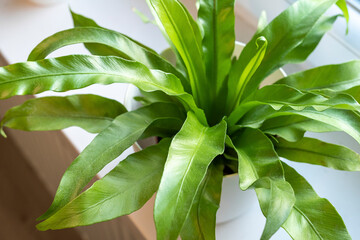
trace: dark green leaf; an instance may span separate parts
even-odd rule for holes
[[[181,232],[181,238],[184,240],[215,240],[216,214],[219,207],[221,191],[223,176],[223,165],[216,162],[216,161],[209,166],[207,173],[200,186],[193,201],[193,205],[187,217],[184,225]]]
[[[86,185],[102,168],[113,160],[134,143],[144,132],[151,123],[159,119],[174,118],[184,118],[175,105],[167,103],[156,103],[131,112],[124,113],[115,119],[110,126],[100,133],[94,139],[74,161],[66,171],[62,178],[54,200],[51,206],[47,212],[38,219],[43,220],[50,217],[58,211],[77,196]]]
[[[31,99],[21,105],[14,107],[7,111],[1,123],[1,126],[28,131],[41,131],[58,130],[73,126],[77,126],[82,128],[89,132],[96,133],[100,132],[110,125],[114,118],[121,114],[126,112],[125,108],[120,102],[95,95],[71,95],[73,96],[61,97],[47,97]]]
[[[148,201],[158,188],[163,170],[168,151],[170,140],[167,139],[162,141],[158,144],[147,148],[139,152],[132,154],[122,161],[108,174],[103,178],[97,181],[87,190],[74,199],[49,218],[36,226],[41,232],[49,229],[60,229],[88,225],[95,223],[109,220],[120,216],[129,214],[139,209]]]
[[[339,240],[349,240],[351,238],[345,226],[343,221],[335,209],[327,199],[321,198],[318,196],[308,182],[299,174],[293,169],[284,163],[283,164],[286,181],[290,183],[295,193],[296,201],[289,217],[283,225],[282,227],[287,231],[292,238],[301,240],[305,239],[320,240],[326,239]]]
[[[168,157],[155,202],[154,216],[156,225],[158,239],[176,239],[180,232],[188,214],[190,211],[197,191],[206,174],[208,167],[216,156],[223,153],[225,145],[226,124],[225,120],[213,127],[204,127],[190,111],[188,117],[183,126],[171,143]]]
[[[339,170],[352,171],[360,171],[360,157],[358,154],[346,147],[328,143],[316,139],[308,138],[304,138],[297,142],[288,142],[282,139],[276,139],[279,141],[275,143],[275,150],[280,156],[292,161],[300,162],[324,166]]]

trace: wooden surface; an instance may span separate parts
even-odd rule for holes
[[[62,175],[71,162],[78,154],[75,149],[69,141],[60,131],[46,132],[26,132],[6,129],[8,139],[0,138],[0,162],[1,162],[0,173],[0,240],[13,240],[22,239],[26,240],[39,239],[50,240],[54,239],[107,240],[122,240],[145,239],[127,216],[118,218],[111,221],[106,222],[84,227],[80,227],[73,229],[42,232],[36,230],[35,226],[37,217],[44,213],[50,205]],[[31,97],[27,96],[21,96],[5,100],[0,100],[0,118],[12,106],[19,104]],[[5,63],[0,54],[0,65],[5,65]]]

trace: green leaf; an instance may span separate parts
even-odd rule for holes
[[[233,138],[231,143],[230,138],[227,139],[237,152],[239,161],[239,167],[238,171],[240,182],[240,187],[243,191],[250,187],[254,187],[256,191],[263,214],[267,217],[266,224],[261,239],[268,239],[278,230],[288,217],[295,201],[294,193],[289,184],[285,180],[282,165],[275,151],[271,141],[259,130],[255,129],[245,129],[244,131]]]
[[[255,55],[257,51],[255,43],[258,37],[262,36],[267,39],[268,43],[267,51],[261,64],[258,68],[245,88],[243,98],[246,98],[248,94],[253,92],[259,85],[264,78],[284,64],[283,61],[291,51],[303,43],[309,33],[317,23],[320,18],[337,0],[299,0],[280,14],[260,32],[252,38],[252,40],[246,45],[239,58],[232,67],[229,78],[229,82],[237,82],[237,81],[247,65]]]
[[[331,30],[334,23],[340,15],[335,15],[333,16],[322,16],[313,27],[306,36],[300,45],[299,45],[286,55],[286,57],[282,61],[282,65],[289,63],[297,63],[305,61],[312,52],[313,52],[320,42],[322,38],[327,32]]]
[[[267,120],[262,124],[261,129],[264,133],[280,136],[288,141],[294,142],[298,141],[303,138],[306,131],[315,132],[327,132],[340,131],[339,129],[324,123],[311,119],[301,116],[294,115],[292,116],[283,116],[272,118]]]
[[[349,21],[349,14],[347,6],[346,0],[338,0],[336,4],[340,9],[343,13],[343,15],[346,21],[347,25],[346,29],[346,33],[348,33]]]
[[[207,173],[200,186],[198,190],[194,199],[192,207],[187,217],[184,225],[181,232],[181,238],[184,240],[189,240],[193,239],[202,240],[215,240],[216,214],[219,207],[221,191],[223,176],[223,172],[224,166],[216,161],[209,166]]]
[[[169,95],[176,96],[184,104],[186,109],[194,111],[201,121],[206,125],[206,119],[204,113],[196,105],[191,95],[185,92],[179,79],[173,75],[157,70],[151,70],[142,64],[137,62],[131,61],[116,57],[109,56],[105,57],[80,55],[72,55],[58,58],[40,60],[35,62],[19,63],[0,68],[0,99],[8,98],[15,95],[19,95],[34,94],[49,90],[57,92],[62,92],[75,89],[83,88],[93,84],[130,83],[136,86],[143,91],[150,92],[159,90],[164,92]]]
[[[319,112],[329,108],[353,110],[358,111],[360,110],[360,106],[358,102],[350,96],[346,94],[335,94],[329,98],[322,95],[311,92],[302,92],[290,86],[279,84],[274,85],[269,85],[257,90],[242,102],[242,104],[235,109],[229,116],[228,123],[232,125],[239,121],[247,112],[261,105],[270,105],[274,110],[278,110],[285,106],[287,106],[295,110],[301,111],[307,107],[312,107]]]
[[[58,211],[77,196],[86,185],[102,168],[113,160],[134,143],[144,132],[151,123],[159,119],[176,118],[182,119],[183,116],[175,105],[166,103],[158,103],[144,107],[137,110],[125,113],[115,118],[111,125],[103,131],[97,135],[94,139],[73,162],[66,171],[62,178],[53,202],[51,206],[46,213],[39,218],[40,221],[50,217]]]
[[[73,126],[78,126],[89,132],[94,133],[100,132],[110,125],[114,118],[126,112],[125,108],[120,102],[95,95],[71,95],[73,96],[61,97],[47,97],[31,99],[18,106],[14,107],[7,111],[1,123],[1,127],[6,127],[28,131],[41,131],[58,130]]]
[[[225,145],[226,124],[225,120],[213,127],[207,127],[202,125],[194,115],[190,111],[186,120],[182,128],[174,138],[171,143],[167,160],[155,203],[154,217],[156,226],[158,239],[176,239],[180,232],[188,214],[191,210],[196,194],[206,174],[208,167],[216,156],[223,153]]]
[[[143,23],[149,23],[156,24],[155,20],[150,20],[144,13],[140,11],[136,8],[132,8],[133,12],[137,15],[139,16]]]
[[[287,219],[288,218],[295,203],[295,199],[294,192],[290,184],[283,180],[274,180],[270,178],[264,178],[257,180],[254,185],[255,189],[260,205],[262,211],[264,215],[267,218],[264,230],[260,239],[264,240],[270,239]]]
[[[49,229],[60,229],[88,225],[112,219],[121,216],[129,214],[139,209],[148,201],[158,188],[163,170],[168,151],[170,140],[165,139],[158,144],[147,148],[139,152],[129,155],[126,159],[122,161],[108,174],[103,178],[97,181],[87,190],[74,199],[49,218],[36,226],[41,232]]]
[[[220,90],[231,67],[231,58],[234,50],[235,38],[234,23],[235,25],[234,6],[234,0],[199,0],[200,5],[198,13],[198,21],[204,31],[204,36],[202,44],[206,69],[206,75],[208,80],[208,84],[212,86],[210,90],[215,91],[214,96],[218,96]]]
[[[267,17],[267,15],[265,11],[262,11],[259,18],[258,22],[257,31],[255,34],[255,35],[263,31],[268,24]]]
[[[269,106],[261,106],[256,108],[245,115],[235,128],[248,127],[254,128],[258,128],[262,125],[265,120],[281,116],[290,116],[295,115],[302,116],[308,118],[327,124],[343,131],[347,133],[360,143],[360,125],[359,127],[360,116],[352,111],[347,110],[335,109],[329,109],[320,112],[315,110],[311,108],[306,108],[302,111],[298,111],[290,109],[283,109],[279,111],[275,111],[274,109]],[[234,131],[234,129],[230,129],[230,131]]]
[[[200,35],[200,30],[193,27],[195,26],[194,21],[178,0],[148,0],[149,6],[154,13],[154,16],[157,21],[161,23],[165,31],[182,58],[188,72],[192,93],[196,101],[200,107],[205,108],[207,103],[207,91],[203,88],[207,89],[204,64],[202,60],[202,49],[198,42],[198,39]]]
[[[324,239],[343,240],[347,240],[351,238],[345,226],[343,221],[335,209],[327,199],[321,198],[318,196],[308,182],[299,174],[295,170],[282,162],[284,169],[286,181],[290,183],[295,192],[296,202],[290,215],[282,227],[284,228],[293,239],[309,239],[320,240]]]
[[[122,52],[115,49],[110,46],[102,45],[104,44],[92,43],[85,43],[84,45],[89,51],[91,53],[95,55],[106,56],[113,56],[126,57]],[[85,17],[70,10],[73,20],[75,28],[76,27],[91,27],[100,28],[105,30],[112,31],[112,30],[107,29],[98,25],[95,21],[89,18]],[[138,42],[137,41],[126,36],[129,40],[130,41],[139,46],[147,49],[147,50],[156,54],[156,52],[150,48]]]
[[[240,182],[240,189],[245,190],[252,186],[257,180],[261,178],[270,177],[276,179],[283,179],[283,172],[281,164],[279,159],[274,150],[273,146],[271,142],[260,130],[254,129],[246,128],[243,132],[232,138],[232,144],[231,144],[237,153],[238,157],[239,164],[238,171]],[[250,143],[257,143],[255,144],[248,144]]]
[[[230,95],[229,94],[228,101],[228,112],[231,112],[235,107],[239,105],[242,96],[245,88],[248,83],[257,70],[261,63],[265,55],[265,53],[267,49],[268,43],[265,37],[259,37],[256,41],[255,45],[256,43],[257,50],[253,57],[247,64],[244,70],[241,74],[239,79],[230,78],[229,83],[228,82],[229,89],[235,89],[235,95]],[[229,91],[230,94],[234,91]],[[235,81],[230,81],[233,80]]]
[[[182,82],[182,84],[188,88],[188,83],[184,76],[178,71],[166,60],[157,54],[140,45],[130,38],[120,33],[110,30],[92,27],[79,27],[59,32],[47,38],[35,47],[29,56],[28,61],[34,61],[44,59],[51,53],[60,48],[70,45],[81,43],[98,43],[112,48],[121,53],[122,57],[140,62],[150,69],[157,69],[169,73],[171,73],[178,77]]]
[[[292,161],[313,164],[327,167],[339,170],[352,171],[360,171],[360,157],[358,154],[346,147],[328,143],[316,139],[308,138],[304,138],[297,142],[292,143],[278,138],[278,142],[275,143],[275,150],[280,156]]]
[[[315,68],[305,71],[294,74],[289,76],[282,79],[277,82],[279,84],[285,84],[296,88],[300,90],[328,89],[336,91],[341,91],[349,89],[356,86],[360,85],[360,60],[356,60],[345,63],[333,65],[328,65]]]

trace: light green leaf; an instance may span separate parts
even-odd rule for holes
[[[167,160],[155,203],[154,217],[156,226],[158,239],[176,239],[180,232],[188,214],[191,210],[195,196],[206,174],[208,167],[216,156],[223,153],[225,145],[226,124],[225,120],[213,127],[204,127],[190,111],[186,120],[182,128],[174,138],[171,143]]]
[[[149,23],[156,24],[155,20],[150,20],[144,13],[140,11],[136,8],[132,8],[133,12],[137,15],[139,16],[143,23]]]
[[[269,139],[259,130],[246,128],[244,131],[238,134],[234,137],[232,137],[232,145],[238,155],[239,166],[238,171],[240,182],[240,189],[245,190],[252,186],[257,180],[261,178],[270,177],[276,179],[283,179],[283,172],[281,164],[279,159],[274,151],[273,145]],[[250,143],[257,143],[255,144],[248,144]]]
[[[180,55],[187,69],[193,96],[200,107],[204,108],[208,102],[207,99],[208,98],[206,89],[207,89],[204,64],[202,60],[202,50],[198,43],[198,39],[200,35],[200,31],[198,28],[194,28],[194,21],[178,0],[148,0],[149,6],[153,11],[155,19],[160,23]]]
[[[71,95],[73,96],[61,97],[47,97],[31,99],[18,106],[12,108],[8,110],[1,122],[1,127],[6,127],[28,131],[41,131],[58,130],[73,126],[77,126],[82,128],[89,132],[94,133],[100,132],[110,125],[114,118],[121,114],[126,112],[125,108],[120,102],[95,95]]]
[[[210,90],[215,91],[213,96],[218,96],[220,90],[231,67],[231,58],[234,50],[235,38],[234,23],[235,25],[234,6],[234,0],[199,0],[200,5],[198,13],[198,21],[204,31],[204,37],[202,43],[204,58],[206,69],[206,75],[208,80],[208,84],[212,86]]]
[[[163,170],[168,151],[170,140],[165,139],[158,144],[147,148],[139,152],[132,154],[122,161],[108,174],[103,178],[97,181],[87,190],[74,199],[49,218],[36,226],[41,232],[49,229],[60,229],[93,224],[99,222],[106,221],[121,216],[129,214],[139,209],[148,201],[158,188]]]
[[[297,63],[305,61],[312,52],[313,52],[320,42],[322,38],[327,32],[331,30],[334,23],[340,15],[335,15],[333,16],[322,16],[313,27],[306,36],[300,45],[295,48],[290,52],[286,56],[282,61],[282,65],[290,63]]]
[[[278,138],[278,142],[275,143],[275,150],[280,156],[292,161],[313,164],[327,167],[339,170],[352,171],[360,171],[360,157],[357,153],[346,147],[328,143],[316,139],[308,138],[304,138],[297,142],[288,142],[282,139]]]
[[[268,24],[267,15],[265,11],[262,11],[259,18],[258,22],[257,31],[255,34],[255,35],[263,31]]]
[[[347,24],[346,33],[348,33],[349,21],[349,12],[347,6],[346,0],[338,0],[336,4],[340,9],[343,13],[343,15],[345,19]]]
[[[157,103],[129,112],[125,113],[115,118],[111,125],[103,131],[97,135],[94,139],[73,162],[66,171],[62,178],[53,202],[51,206],[46,213],[41,216],[38,220],[43,220],[50,217],[58,211],[77,196],[86,185],[102,168],[113,160],[134,143],[144,132],[151,123],[159,119],[176,118],[182,119],[184,117],[175,105],[167,103]]]
[[[301,116],[294,115],[292,116],[282,116],[269,119],[265,121],[261,127],[261,130],[265,133],[279,136],[287,140],[287,141],[294,142],[298,141],[303,138],[306,131],[313,132],[327,132],[340,131],[339,129],[324,123],[311,119]]]
[[[356,60],[345,63],[334,65],[328,65],[315,68],[305,71],[294,74],[289,76],[282,79],[277,82],[279,84],[285,84],[296,88],[300,90],[330,89],[336,91],[341,91],[349,89],[356,86],[360,85],[360,60]]]
[[[229,78],[229,82],[237,82],[237,81],[247,65],[255,55],[257,51],[255,44],[258,37],[262,36],[267,39],[268,43],[267,51],[261,64],[246,86],[243,97],[246,98],[248,94],[253,92],[259,85],[264,78],[284,64],[283,60],[285,59],[288,54],[302,43],[309,33],[317,23],[320,18],[337,0],[299,0],[280,14],[260,32],[252,38],[252,39],[245,47],[236,63],[232,67]],[[234,93],[228,96],[235,95]]]
[[[173,75],[156,70],[151,70],[142,64],[137,62],[131,61],[116,57],[109,56],[105,57],[80,55],[72,55],[58,58],[40,60],[35,62],[19,63],[0,68],[0,99],[8,98],[15,95],[21,95],[34,94],[49,90],[57,92],[61,92],[76,89],[83,88],[93,84],[129,83],[133,84],[143,91],[150,92],[159,90],[164,92],[169,95],[176,96],[184,105],[186,109],[194,111],[201,121],[206,125],[206,119],[204,113],[196,105],[191,95],[185,92],[179,79]]]
[[[351,238],[345,226],[343,221],[335,209],[327,199],[321,198],[318,196],[308,182],[299,174],[293,169],[284,163],[283,164],[286,181],[290,183],[295,193],[296,201],[289,217],[283,225],[282,227],[286,230],[293,239],[298,240],[308,239],[317,240],[329,239],[336,240],[349,240]]]
[[[346,94],[335,94],[329,98],[322,95],[311,92],[302,92],[290,86],[279,84],[274,85],[269,85],[257,90],[242,102],[230,115],[228,121],[229,125],[232,125],[239,121],[247,112],[261,105],[270,105],[274,110],[278,110],[285,106],[287,106],[295,110],[301,111],[307,107],[312,107],[319,112],[329,108],[353,110],[358,111],[360,110],[360,106],[358,102],[350,96]]]
[[[85,43],[84,45],[89,51],[91,53],[95,55],[106,56],[112,56],[127,57],[123,55],[122,51],[120,52],[117,50],[112,48],[112,47],[101,44],[93,43]],[[98,25],[95,21],[89,18],[85,17],[70,10],[73,20],[75,28],[76,27],[91,27],[100,28],[105,30],[112,31],[112,30],[107,29]],[[130,41],[139,46],[147,49],[147,50],[156,54],[156,52],[150,48],[138,42],[137,41],[126,36]]]
[[[278,230],[288,217],[295,201],[295,197],[290,185],[285,180],[281,163],[275,151],[271,141],[259,130],[255,129],[245,129],[245,130],[232,139],[232,144],[229,138],[227,142],[233,146],[238,155],[239,163],[239,167],[238,171],[240,182],[240,187],[243,191],[250,187],[254,187],[256,191],[263,214],[267,217],[266,224],[261,239],[268,239]]]
[[[181,238],[184,240],[190,240],[194,239],[201,240],[215,240],[216,213],[219,207],[221,191],[223,176],[223,172],[224,166],[216,161],[209,166],[207,173],[200,186],[198,190],[194,199],[192,208],[187,217],[184,225],[181,232]]]
[[[262,125],[265,120],[281,116],[288,116],[297,115],[312,119],[329,125],[341,130],[347,133],[360,143],[360,128],[359,124],[360,120],[360,116],[352,111],[347,110],[335,109],[329,109],[320,112],[315,110],[312,108],[307,108],[301,111],[298,111],[290,109],[283,109],[280,111],[276,111],[269,106],[261,106],[256,108],[245,115],[239,123],[233,128],[249,127],[254,128],[258,128]],[[232,128],[230,131],[234,131]]]
[[[267,218],[264,230],[260,239],[262,240],[266,240],[270,239],[287,219],[288,218],[295,203],[295,199],[294,192],[290,184],[283,180],[276,180],[266,177],[258,180],[254,185],[255,189],[260,205],[262,211],[264,215]]]
[[[237,106],[239,105],[242,96],[244,92],[246,86],[249,82],[252,77],[255,73],[260,65],[265,55],[267,48],[268,43],[265,37],[259,37],[256,41],[256,43],[257,51],[248,63],[241,74],[239,79],[231,78],[229,80],[229,84],[228,82],[229,89],[235,88],[235,95],[231,95],[232,91],[229,91],[228,101],[227,105],[229,113],[230,112]],[[233,80],[235,81],[230,81]]]
[[[110,30],[92,27],[79,27],[59,32],[47,38],[35,47],[29,56],[28,61],[34,61],[43,59],[56,50],[63,47],[79,43],[95,43],[104,45],[112,48],[121,53],[125,58],[137,61],[143,64],[150,69],[157,69],[169,73],[171,73],[178,77],[182,82],[183,86],[188,86],[188,83],[184,76],[178,71],[167,61],[157,54],[140,45],[128,37],[120,33]]]

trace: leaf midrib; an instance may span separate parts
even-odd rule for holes
[[[186,177],[188,173],[195,157],[198,149],[200,148],[200,144],[201,146],[204,139],[205,134],[207,130],[208,129],[204,128],[201,131],[200,136],[198,139],[198,143],[195,148],[190,158],[190,161],[188,162],[186,170],[182,178],[181,182],[177,196],[175,204],[175,206],[179,206],[178,205],[180,194],[182,191],[183,186],[185,179],[185,175]],[[174,214],[176,212],[175,210]],[[177,210],[177,207],[176,208]]]
[[[312,222],[306,215],[306,214],[302,212],[300,208],[296,206],[298,205],[294,204],[293,208],[303,216],[315,233],[319,238],[321,240],[323,240],[322,236],[320,234],[315,227]]]
[[[73,73],[69,72],[64,72],[66,73],[45,74],[38,76],[25,77],[21,78],[17,78],[16,80],[1,82],[1,79],[0,82],[0,86],[3,85],[10,84],[15,82],[26,81],[34,79],[44,78],[51,77],[56,77],[76,75],[99,75],[104,76],[102,75],[111,76],[122,78],[136,80],[136,78],[113,73],[90,72]],[[157,87],[160,89],[165,89],[169,92],[175,94],[180,94],[178,93],[173,90],[163,86],[151,81],[141,81],[143,82]],[[131,81],[126,81],[129,82]]]

